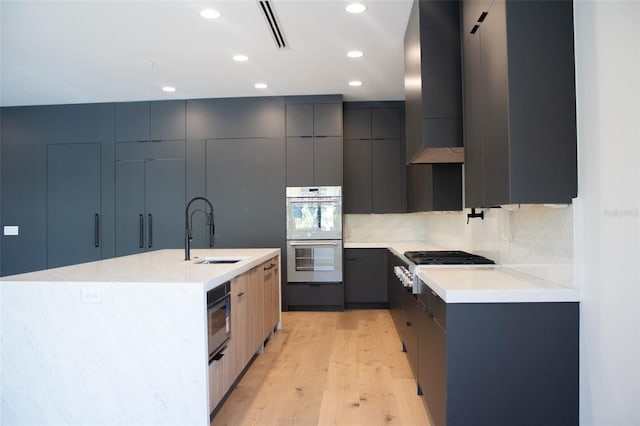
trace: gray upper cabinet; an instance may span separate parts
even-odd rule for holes
[[[118,103],[115,105],[116,135],[116,141],[149,141],[149,102],[128,102],[126,103]]]
[[[415,0],[410,16],[405,35],[405,88],[406,110],[406,162],[423,162],[420,157],[425,149],[456,147],[462,147],[462,104],[459,6],[459,2],[447,0]]]
[[[463,1],[462,27],[464,71],[465,198],[467,207],[478,207],[517,203],[569,203],[577,194],[577,160],[574,57],[573,38],[573,3],[567,0],[549,2],[496,0],[492,2],[484,1]]]
[[[115,104],[116,136],[116,142],[128,142],[158,140],[184,140],[186,129],[186,108],[185,101],[157,101],[155,102],[131,102]]]
[[[124,255],[165,248],[181,248],[184,244],[185,176],[185,141],[163,141],[161,142],[146,142],[120,143],[116,144],[116,255]]]
[[[341,186],[343,181],[342,110],[342,103],[341,96],[312,96],[308,97],[286,97],[286,154],[287,186],[311,186],[330,185]]]
[[[403,129],[403,106],[401,102],[353,102],[345,103],[344,118],[345,133],[344,150],[344,208],[346,213],[400,213],[406,211],[406,168],[404,162]]]
[[[308,136],[314,136],[314,105],[310,103],[311,104],[292,104],[286,106],[286,133],[287,137]]]
[[[47,267],[51,268],[101,259],[102,234],[101,183],[101,145],[97,143],[86,144],[59,144],[49,145],[47,149]]]
[[[285,133],[284,98],[280,97],[257,97],[252,98],[195,99],[187,101],[187,139],[193,140],[247,138],[262,138],[283,137]]]

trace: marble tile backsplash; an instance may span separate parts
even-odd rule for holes
[[[352,242],[371,242],[394,241],[423,242],[439,246],[445,249],[459,249],[473,252],[490,258],[501,264],[544,279],[570,286],[573,285],[573,206],[551,207],[540,205],[521,205],[495,209],[484,209],[484,220],[477,218],[471,219],[467,225],[466,212],[438,212],[403,214],[365,215],[345,215],[345,240]]]

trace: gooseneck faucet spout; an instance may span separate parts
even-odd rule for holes
[[[213,237],[215,233],[215,229],[213,215],[214,210],[211,202],[204,197],[195,197],[187,203],[185,210],[185,260],[190,260],[190,252],[192,237],[192,228],[193,214],[199,211],[205,213],[207,216],[207,224],[209,228],[209,247],[213,247]],[[192,203],[199,200],[203,201],[209,206],[209,212],[203,209],[195,209],[189,216],[189,210]]]

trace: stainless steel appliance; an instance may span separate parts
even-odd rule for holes
[[[230,337],[230,282],[227,282],[207,292],[207,314],[208,336],[208,343],[209,363],[218,360],[223,357],[223,352]]]
[[[409,260],[418,265],[488,265],[495,264],[494,261],[482,256],[469,253],[462,251],[408,251],[403,254]]]
[[[417,267],[423,268],[434,267],[491,267],[495,266],[495,262],[485,257],[457,250],[444,250],[442,251],[408,251],[404,252],[404,257],[411,263],[404,267],[399,267],[394,270],[395,274],[405,287],[411,288],[414,294],[419,294],[421,288],[417,283],[421,282],[417,277]]]
[[[286,192],[287,254],[287,266],[288,282],[342,282],[342,199],[341,186],[329,186],[327,187],[287,187]]]

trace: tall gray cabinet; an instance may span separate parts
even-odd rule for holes
[[[569,203],[577,194],[577,162],[573,17],[573,2],[569,0],[548,1],[512,0],[462,1],[462,25],[464,76],[465,194],[467,207],[477,207],[521,203]]]
[[[79,144],[51,144],[47,146],[47,168],[46,191],[47,215],[46,232],[48,268],[102,259],[102,234],[101,165],[101,143],[81,143]]]
[[[186,153],[185,142],[186,110],[184,101],[164,101],[160,102],[136,102],[116,104],[115,122],[116,126],[115,163],[115,173],[116,255],[124,255],[165,248],[181,248],[184,243],[184,213],[186,193]]]
[[[344,104],[344,213],[398,213],[406,211],[406,169],[404,161],[404,108],[402,102],[353,102]]]
[[[342,151],[342,96],[338,95],[328,96],[286,97],[286,154],[287,186],[342,186],[342,170],[343,166]]]

